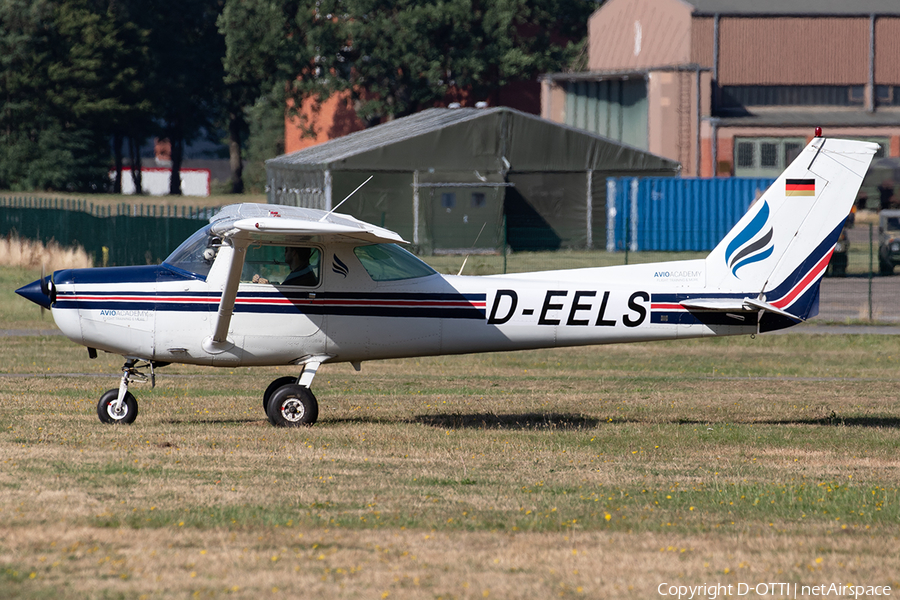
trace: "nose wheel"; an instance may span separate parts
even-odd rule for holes
[[[101,396],[97,406],[97,410],[98,416],[101,422],[109,424],[130,424],[134,422],[138,414],[138,407],[136,399],[130,392],[126,392],[122,402],[118,402],[119,389],[110,389]]]
[[[169,363],[159,363],[151,361],[144,362],[139,364],[138,359],[127,359],[122,369],[123,373],[119,388],[106,391],[100,398],[97,407],[97,413],[101,422],[109,424],[132,424],[138,416],[138,404],[135,397],[128,390],[129,384],[133,382],[151,382],[151,387],[155,387],[155,367],[164,366]],[[150,375],[141,372],[141,370],[149,367]]]

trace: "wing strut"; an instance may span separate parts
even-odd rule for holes
[[[234,343],[227,339],[228,332],[233,312],[246,252],[247,241],[236,240],[232,237],[230,246],[224,246],[220,251],[230,251],[230,256],[226,256],[228,270],[220,301],[212,336],[205,339],[202,345],[204,350],[211,354],[218,354],[226,351],[233,347]]]

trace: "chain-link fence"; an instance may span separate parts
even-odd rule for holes
[[[81,244],[94,258],[94,265],[109,265],[154,264],[159,262],[192,233],[204,225],[215,209],[181,207],[176,211],[173,207],[128,205],[93,207],[83,202],[28,199],[0,199],[0,235],[15,235],[44,242],[55,240],[63,245]],[[877,212],[860,211],[854,225],[846,229],[840,252],[836,252],[821,287],[819,320],[847,323],[857,322],[900,323],[900,275],[882,273],[879,263],[880,237]],[[428,255],[421,257],[441,273],[452,274],[482,275],[658,262],[704,258],[708,252],[629,251],[627,243],[621,250],[564,250],[545,252],[519,252],[503,251]],[[678,236],[681,232],[672,229],[665,235]]]

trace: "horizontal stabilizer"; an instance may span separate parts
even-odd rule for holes
[[[804,321],[805,319],[777,307],[770,303],[761,300],[748,298],[744,300],[745,305],[747,305],[758,310],[774,313],[794,320],[800,322]]]
[[[682,301],[679,304],[690,310],[702,310],[724,312],[747,311],[754,311],[759,310],[776,314],[789,318],[796,321],[804,321],[804,319],[777,307],[772,304],[759,299],[744,298],[742,299],[728,299],[694,299]]]
[[[750,310],[744,306],[744,300],[736,299],[693,299],[681,301],[679,304],[688,309],[728,312]]]

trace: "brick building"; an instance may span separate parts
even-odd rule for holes
[[[542,77],[542,117],[583,128],[682,163],[684,175],[776,176],[812,136],[817,125],[828,135],[876,141],[883,147],[880,156],[900,156],[900,2],[894,0],[673,0],[609,0],[589,18],[588,71],[549,74]]]

